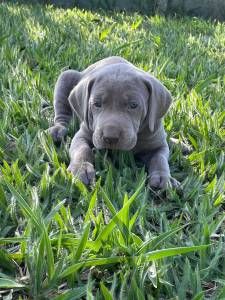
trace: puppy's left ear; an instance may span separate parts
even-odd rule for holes
[[[171,105],[172,99],[170,92],[160,82],[160,81],[146,73],[144,76],[144,82],[146,85],[148,89],[149,93],[149,99],[148,114],[147,119],[148,117],[149,128],[151,132],[154,132],[157,120],[161,119],[166,113]]]

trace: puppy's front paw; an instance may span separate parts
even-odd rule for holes
[[[160,188],[161,189],[166,187],[167,183],[168,183],[170,178],[168,174],[166,173],[156,172],[152,174],[150,174],[149,183],[150,187],[156,188]]]
[[[60,142],[62,139],[67,133],[68,129],[62,125],[56,125],[51,127],[47,130],[50,135],[51,135],[54,142]]]
[[[94,167],[91,163],[87,162],[82,162],[84,163],[80,163],[70,164],[67,170],[73,174],[73,175],[78,177],[86,186],[95,182],[95,171]]]
[[[155,172],[151,174],[150,173],[149,183],[150,187],[162,189],[166,188],[169,183],[170,185],[171,183],[172,187],[177,188],[181,185],[180,184],[176,179],[171,177],[170,175],[165,172]]]

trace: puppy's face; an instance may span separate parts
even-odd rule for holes
[[[137,137],[140,127],[148,126],[150,133],[153,133],[157,127],[157,121],[161,119],[167,111],[171,103],[172,98],[168,90],[155,78],[129,64],[120,63],[113,65],[109,65],[99,69],[95,70],[84,76],[71,92],[68,99],[71,106],[80,120],[93,132],[92,140],[95,147],[99,149],[106,148],[111,149],[130,150],[135,147],[137,141]]]
[[[91,89],[88,110],[88,117],[89,123],[93,131],[93,143],[96,148],[101,149],[105,148],[110,149],[131,150],[136,145],[138,132],[141,124],[145,118],[147,113],[147,105],[149,94],[146,86],[140,78],[131,74],[126,73],[114,76],[106,76],[105,74],[96,78]]]

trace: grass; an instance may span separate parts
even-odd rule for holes
[[[215,23],[194,18],[171,19],[157,16],[149,17],[135,14],[95,12],[57,9],[51,6],[13,4],[13,2],[0,3],[0,63],[0,217],[0,299],[194,299],[225,299],[224,207],[225,193],[224,173],[225,169],[224,153],[225,123],[224,101],[225,27],[223,23]],[[129,153],[115,152],[110,158],[105,151],[96,151],[95,157],[98,181],[95,187],[89,190],[65,171],[69,161],[68,150],[72,135],[78,127],[77,121],[71,124],[69,138],[57,149],[50,137],[43,131],[53,124],[53,108],[52,101],[54,84],[60,71],[70,68],[81,70],[97,60],[110,55],[120,55],[159,78],[173,94],[174,102],[164,122],[169,137],[175,137],[191,145],[193,150],[189,155],[183,156],[178,146],[171,147],[170,163],[172,175],[183,183],[180,190],[155,191],[148,188],[146,182],[146,172]]]

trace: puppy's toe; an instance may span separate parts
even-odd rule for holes
[[[152,187],[159,187],[160,183],[160,176],[159,175],[155,175],[151,177],[150,177],[149,181],[149,185]]]
[[[84,184],[86,184],[86,185],[90,184],[94,184],[95,182],[95,170],[92,164],[88,163],[87,164],[85,168],[85,175],[87,180],[84,182],[88,182]]]
[[[68,129],[65,127],[61,125],[55,125],[57,126],[53,126],[48,129],[49,134],[51,135],[54,142],[60,142],[62,139],[67,133]]]
[[[85,185],[89,185],[90,181],[89,183],[89,179],[87,174],[84,170],[84,172],[80,172],[80,174],[78,174],[79,180]]]
[[[161,175],[160,180],[159,188],[162,189],[166,188],[169,181],[169,177],[167,176],[162,176]]]
[[[169,177],[167,175],[155,174],[150,177],[149,182],[150,187],[162,189],[165,188],[169,180]]]

